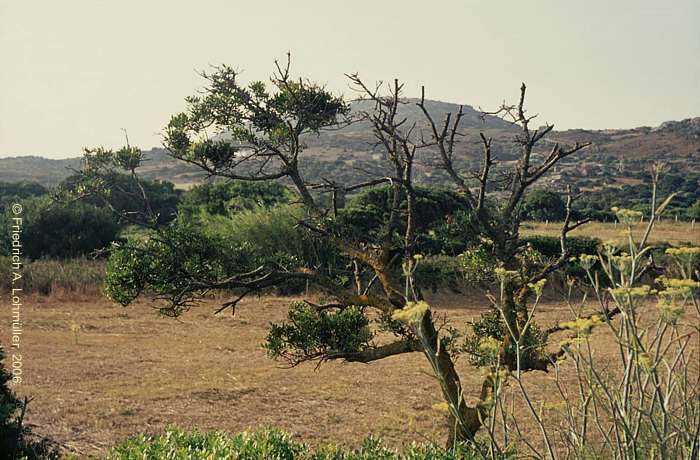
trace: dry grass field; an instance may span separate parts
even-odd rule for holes
[[[24,306],[25,326],[22,345],[25,381],[17,391],[32,398],[27,419],[37,432],[61,442],[65,450],[83,457],[104,453],[114,442],[139,433],[157,433],[169,424],[204,429],[219,429],[233,432],[262,425],[276,425],[313,444],[334,441],[354,446],[369,434],[381,436],[394,446],[414,440],[443,442],[443,418],[430,406],[441,401],[437,385],[423,356],[416,353],[392,358],[371,364],[326,363],[318,368],[312,363],[288,369],[267,358],[261,347],[269,322],[283,319],[290,298],[270,297],[246,300],[235,315],[213,316],[216,303],[211,300],[177,320],[160,317],[147,301],[125,309],[101,299],[68,300],[39,298],[27,299]],[[447,297],[430,299],[437,310],[449,314],[453,324],[458,326],[483,311],[486,302],[478,295],[470,299]],[[558,402],[552,374],[538,372],[527,377],[527,384],[535,401]],[[548,326],[570,316],[562,304],[546,303],[541,306],[541,323]],[[479,373],[463,359],[458,361],[467,395],[478,392]],[[595,341],[602,358],[613,349],[602,334]],[[529,417],[523,409],[524,430],[531,432],[532,439],[540,439],[534,425],[528,424]],[[81,327],[76,336],[74,324]]]
[[[661,220],[655,224],[649,243],[668,243],[674,245],[700,245],[700,223],[678,222],[671,220]],[[584,225],[571,232],[570,236],[585,236],[594,237],[604,241],[615,241],[619,244],[626,244],[627,236],[625,227],[615,223],[592,222]],[[525,236],[541,235],[558,236],[561,228],[561,223],[555,222],[544,223],[540,222],[526,222],[521,228],[521,233]],[[640,223],[633,227],[633,236],[638,242],[646,229],[646,223]]]

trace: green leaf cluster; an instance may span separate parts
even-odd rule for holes
[[[447,449],[431,444],[409,443],[399,451],[389,448],[378,438],[367,438],[358,448],[348,448],[333,444],[324,444],[315,448],[309,446],[292,438],[289,434],[274,428],[260,429],[254,432],[246,432],[233,435],[215,431],[206,433],[188,432],[175,427],[168,427],[163,435],[147,437],[142,435],[128,440],[114,447],[105,460],[169,459],[174,460],[218,460],[222,459],[241,460],[470,460],[482,458],[475,445],[464,443]],[[515,458],[511,456],[497,458]]]
[[[220,282],[233,274],[246,272],[252,270],[265,261],[257,260],[249,245],[244,244],[236,245],[216,235],[207,234],[201,227],[191,223],[177,221],[163,230],[133,237],[127,243],[114,243],[106,269],[105,292],[109,298],[123,305],[128,305],[144,291],[168,301],[169,306],[161,310],[164,314],[176,316],[189,308],[195,299],[207,291],[207,286]]]
[[[499,311],[492,308],[477,319],[468,323],[472,331],[464,337],[464,341],[460,350],[468,355],[470,364],[479,367],[489,367],[495,364],[493,354],[483,349],[482,344],[485,339],[494,339],[499,343],[504,343],[505,337],[511,335]],[[531,360],[535,361],[540,359],[546,354],[547,336],[536,323],[531,323],[521,338],[520,349],[521,358],[523,362]],[[504,351],[505,356],[516,353],[515,345],[511,343]]]
[[[330,311],[320,311],[305,302],[295,302],[290,305],[287,321],[279,324],[272,324],[265,343],[264,347],[272,358],[282,358],[294,364],[307,360],[317,359],[336,354],[344,354],[357,352],[369,346],[373,335],[369,327],[369,320],[361,309],[353,306],[342,309]]]

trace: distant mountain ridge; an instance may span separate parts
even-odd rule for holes
[[[655,161],[665,161],[674,168],[686,171],[700,171],[700,117],[676,121],[667,121],[656,127],[613,130],[592,130],[574,129],[553,132],[551,138],[560,143],[591,142],[592,146],[574,159],[567,159],[550,174],[550,184],[573,179],[578,182],[584,177],[592,186],[604,179],[609,183],[615,183],[616,178],[633,171],[639,172]],[[318,180],[324,177],[333,177],[352,182],[384,167],[381,150],[373,148],[374,140],[369,124],[357,123],[340,129],[325,132],[318,136],[306,136],[305,141],[308,147],[302,159],[301,168],[308,180]],[[464,105],[460,129],[460,140],[465,143],[468,153],[464,166],[479,160],[479,133],[483,131],[494,140],[496,158],[504,162],[511,160],[514,152],[512,140],[516,128],[510,123],[494,116],[484,115],[469,105]],[[0,182],[32,181],[47,186],[56,185],[80,165],[80,158],[56,160],[33,156],[21,156],[0,159]],[[202,181],[205,176],[197,168],[172,158],[161,148],[154,148],[146,152],[146,160],[142,169],[144,177],[174,182],[178,187],[187,188]],[[427,128],[423,114],[416,104],[417,99],[405,99],[399,110],[399,116],[406,119],[406,127],[415,124],[419,128]],[[441,124],[446,113],[457,114],[460,105],[427,99],[424,104],[437,123]],[[439,183],[444,179],[427,168],[417,168],[416,174],[419,181],[426,183]],[[352,110],[371,109],[371,102],[352,102]]]
[[[23,156],[4,158],[0,158],[0,181],[5,182],[21,182],[26,181],[39,183],[45,186],[54,185],[58,183],[70,174],[70,168],[76,168],[80,166],[80,158],[60,159],[50,159],[33,155],[28,156]]]

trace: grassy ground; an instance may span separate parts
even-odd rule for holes
[[[656,224],[650,238],[650,243],[669,243],[673,245],[700,245],[700,223],[678,222],[671,220],[662,220]],[[626,242],[627,238],[624,227],[618,224],[597,222],[592,222],[581,226],[569,234],[573,236],[586,236],[598,238],[603,241],[613,240],[619,243]],[[526,222],[521,228],[521,233],[526,236],[541,235],[558,236],[561,228],[561,223],[553,222],[546,223],[540,222]],[[633,236],[638,241],[644,233],[647,225],[639,223],[633,229]]]
[[[326,363],[318,368],[312,363],[287,370],[266,357],[261,347],[269,322],[283,319],[290,298],[249,299],[240,306],[235,317],[212,315],[216,303],[212,300],[177,320],[160,317],[148,302],[124,309],[99,299],[72,301],[27,299],[24,307],[25,323],[22,342],[25,381],[18,389],[19,393],[33,397],[26,420],[39,432],[56,440],[80,457],[101,453],[120,439],[140,433],[158,433],[169,424],[233,432],[262,425],[273,425],[288,430],[311,444],[334,441],[354,446],[369,434],[379,435],[395,446],[413,440],[444,442],[443,417],[430,406],[441,401],[438,387],[423,356],[416,353],[392,358],[371,364]],[[430,300],[458,326],[479,314],[487,303],[477,294],[471,299],[448,297]],[[535,373],[528,377],[528,385],[535,401],[557,402],[552,374]],[[465,357],[458,362],[468,400],[477,395],[481,381],[478,371],[469,367]],[[541,307],[541,321],[546,327],[570,316],[562,304],[548,303]],[[523,430],[540,439],[523,408]],[[614,348],[603,337],[597,341],[603,356]]]
[[[282,320],[291,298],[270,297],[244,300],[235,317],[212,315],[218,303],[211,300],[177,320],[159,317],[153,304],[145,301],[125,309],[99,298],[94,280],[102,267],[81,270],[81,283],[59,283],[58,271],[73,280],[71,267],[48,265],[35,273],[37,286],[49,285],[51,296],[25,298],[22,343],[25,382],[16,389],[20,394],[32,397],[26,421],[39,433],[59,441],[67,451],[83,457],[103,453],[115,442],[138,433],[156,434],[169,424],[234,432],[262,425],[274,425],[290,431],[311,444],[333,441],[355,446],[369,434],[381,436],[394,446],[413,440],[444,442],[443,416],[432,409],[432,405],[440,402],[439,389],[422,354],[403,355],[368,365],[327,363],[317,368],[313,363],[288,369],[267,358],[261,348],[270,322]],[[448,315],[455,326],[462,327],[466,321],[479,315],[488,305],[481,294],[429,299],[437,310]],[[661,222],[652,236],[656,242],[667,241],[673,244],[700,244],[700,229],[687,223]],[[555,407],[559,401],[552,375],[538,372],[526,377],[533,400]],[[570,318],[569,308],[560,303],[548,302],[540,307],[540,323],[545,327]],[[458,361],[467,399],[476,397],[482,378],[463,358]],[[593,223],[574,233],[603,239],[622,239],[619,225]],[[524,234],[558,234],[558,224],[526,224]],[[602,360],[613,351],[613,342],[602,332],[594,342]],[[541,439],[527,412],[521,407],[523,431],[535,440]],[[561,378],[573,383],[565,361]],[[3,332],[0,339],[7,348],[10,332]],[[644,230],[635,227],[635,235]]]

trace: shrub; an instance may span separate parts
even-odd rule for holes
[[[140,215],[147,214],[154,216],[156,225],[162,225],[171,221],[176,217],[181,191],[176,189],[173,183],[167,181],[142,179],[139,186],[129,175],[122,173],[115,173],[110,179],[115,185],[113,189],[108,196],[89,196],[81,198],[81,202],[103,208],[110,208],[116,213],[122,215],[128,214],[138,222],[145,223]],[[59,190],[66,191],[79,191],[79,186],[80,177],[73,175],[64,180],[59,186]],[[147,203],[143,198],[143,192],[147,197]]]
[[[195,278],[218,282],[234,269],[243,270],[254,270],[258,265],[248,243],[239,245],[216,235],[207,234],[201,227],[193,224],[176,221],[159,234],[134,237],[126,243],[114,243],[106,269],[105,292],[109,298],[125,306],[142,292],[148,292],[161,297],[172,296],[174,304],[172,309],[162,313],[173,315],[187,309],[191,304],[192,299],[181,294],[190,284],[190,279]],[[170,284],[173,279],[182,274],[188,275],[175,286]]]
[[[457,257],[442,255],[435,255],[422,258],[418,263],[416,267],[415,273],[418,284],[421,288],[427,288],[435,292],[444,287],[457,291],[464,280],[465,276],[463,268],[459,258]]]
[[[509,336],[509,332],[500,312],[492,307],[488,312],[484,313],[477,319],[470,322],[471,333],[465,335],[461,350],[467,353],[470,364],[479,367],[487,367],[496,365],[491,350],[484,346],[489,341],[500,344],[505,342],[505,338]],[[521,360],[526,361],[535,361],[545,356],[545,351],[547,336],[536,324],[532,324],[523,335],[520,346],[521,352]],[[516,353],[516,347],[511,343],[503,353]]]
[[[15,202],[34,196],[38,196],[46,194],[48,191],[45,187],[37,183],[29,182],[10,183],[4,182],[0,182],[0,212],[4,213],[7,206]]]
[[[534,190],[527,195],[524,200],[521,209],[524,219],[528,220],[543,221],[563,221],[566,215],[566,203],[562,197],[557,193],[549,190]]]
[[[531,247],[546,257],[555,257],[559,256],[561,251],[559,238],[552,236],[537,235],[533,236],[525,237],[520,238],[523,243],[531,245]],[[596,254],[601,240],[589,237],[568,237],[567,242],[568,248],[572,257],[576,257],[582,254]]]
[[[336,353],[349,353],[356,352],[369,345],[372,335],[369,328],[369,322],[367,318],[359,308],[353,307],[338,311],[318,311],[305,302],[293,302],[288,313],[289,322],[281,324],[272,324],[264,346],[271,357],[276,358],[284,358],[291,362],[295,362],[305,359],[310,359]]]
[[[330,274],[339,269],[343,271],[349,262],[339,254],[337,248],[317,238],[312,234],[299,227],[298,223],[303,217],[303,209],[297,206],[282,205],[271,208],[260,207],[228,216],[202,216],[201,223],[206,233],[225,240],[234,245],[248,248],[254,258],[262,263],[270,263],[287,267],[300,266]],[[293,282],[289,281],[277,291],[284,294],[300,293],[306,285],[303,281]]]
[[[605,210],[601,210],[589,208],[584,208],[576,210],[576,216],[580,219],[588,218],[594,221],[607,222],[615,222],[615,214],[609,211]]]
[[[469,230],[473,227],[472,217],[467,206],[459,199],[459,195],[454,191],[440,188],[416,186],[415,191],[415,224],[417,233],[416,252],[424,254],[446,254],[457,255],[471,243],[470,238],[474,236],[474,232]],[[358,194],[349,199],[346,207],[339,210],[335,225],[336,230],[343,235],[359,241],[369,241],[381,234],[387,222],[391,207],[390,198],[392,194],[390,186],[383,186],[369,189]],[[402,209],[406,207],[405,198],[400,205]],[[404,229],[399,229],[399,235]]]
[[[210,215],[228,216],[243,211],[249,211],[261,208],[270,208],[278,205],[290,203],[293,199],[291,192],[282,184],[267,182],[248,182],[234,181],[229,182],[205,183],[194,187],[186,193],[178,206],[178,210],[185,215],[195,216],[203,212]]]
[[[459,262],[461,266],[462,272],[466,281],[471,284],[491,283],[494,279],[494,275],[493,271],[496,265],[496,263],[493,258],[483,246],[477,246],[466,249],[463,253],[459,255]]]
[[[468,460],[482,458],[474,447],[468,444],[458,445],[448,450],[429,444],[409,444],[400,452],[389,448],[380,440],[373,438],[366,439],[359,448],[351,449],[344,448],[331,444],[323,445],[314,449],[303,443],[295,440],[288,434],[276,429],[263,429],[250,433],[231,435],[221,432],[187,432],[171,426],[163,435],[153,437],[139,436],[126,441],[113,448],[105,460],[168,459],[172,460],[209,459],[284,460]]]
[[[211,216],[201,220],[206,232],[239,245],[248,244],[257,257],[261,259],[272,260],[279,258],[293,258],[308,267],[326,266],[330,263],[335,266],[337,253],[330,245],[319,246],[319,242],[306,232],[299,228],[298,223],[303,216],[303,210],[293,206],[280,206],[272,209],[260,208],[238,213],[229,217],[221,216]]]
[[[22,202],[24,210],[21,241],[23,256],[31,259],[50,258],[67,258],[83,256],[105,247],[116,238],[119,228],[115,218],[109,211],[82,203],[73,203],[69,205],[60,205],[51,201],[48,196],[27,199]],[[10,246],[8,239],[10,235],[11,216],[5,214],[2,224],[3,249],[7,256]]]

